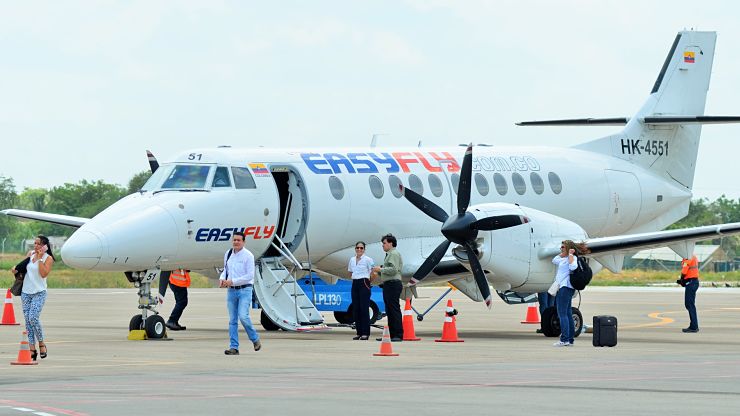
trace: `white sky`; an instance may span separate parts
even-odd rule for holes
[[[737,2],[729,1],[375,1],[143,1],[2,2],[0,15],[0,175],[12,177],[19,191],[26,187],[50,187],[84,179],[126,184],[133,174],[148,168],[144,150],[150,149],[163,161],[187,148],[230,144],[236,146],[367,146],[373,133],[385,133],[379,144],[417,145],[454,145],[463,142],[569,146],[618,131],[616,127],[515,127],[514,122],[533,119],[631,116],[645,101],[677,32],[687,27],[719,32],[706,115],[740,115],[740,28]],[[740,196],[736,157],[740,152],[740,125],[704,126],[694,190],[697,197]]]

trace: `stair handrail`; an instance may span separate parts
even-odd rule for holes
[[[289,275],[293,276],[293,293],[294,309],[295,317],[297,322],[299,321],[298,306],[298,292],[297,294],[298,286],[296,269],[302,269],[300,262],[294,257],[288,248],[282,240],[275,234],[275,239],[279,242],[282,248],[277,246],[274,242],[275,241],[271,242],[272,246],[280,253],[291,262],[294,266],[293,270],[289,271]]]

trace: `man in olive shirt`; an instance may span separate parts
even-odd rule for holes
[[[374,266],[373,271],[379,274],[381,279],[383,291],[383,297],[385,305],[388,322],[389,330],[392,342],[401,342],[403,339],[402,315],[399,300],[403,288],[401,277],[401,272],[403,264],[400,253],[395,248],[397,245],[397,239],[392,235],[387,233],[381,240],[383,249],[386,253],[382,266]],[[378,341],[383,340],[380,337]]]

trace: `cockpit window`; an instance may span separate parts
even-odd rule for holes
[[[219,187],[231,187],[231,183],[227,167],[217,167],[212,184],[212,187],[216,188]]]
[[[255,182],[251,174],[247,168],[237,167],[232,167],[232,173],[234,177],[234,182],[236,189],[255,189],[256,187]]]
[[[196,165],[176,165],[169,174],[163,184],[161,189],[197,189],[205,187],[207,177],[210,170],[210,166]]]
[[[170,170],[172,166],[160,166],[150,177],[142,187],[141,190],[145,192],[150,191],[157,189],[160,183]]]

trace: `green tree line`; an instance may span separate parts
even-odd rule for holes
[[[39,188],[26,188],[19,193],[17,192],[12,178],[0,176],[0,210],[10,208],[37,211],[88,218],[92,218],[110,205],[127,195],[138,191],[152,174],[148,171],[143,171],[131,177],[127,187],[106,183],[100,180],[96,181],[83,180],[75,184],[69,183],[49,189]],[[39,234],[54,236],[70,236],[76,228],[37,221],[26,221],[15,218],[0,215],[0,239],[18,240],[32,237]]]
[[[711,203],[707,198],[693,200],[690,205],[688,215],[681,220],[668,227],[668,229],[674,229],[726,223],[740,222],[740,198],[736,200],[730,199],[723,195]],[[706,244],[710,244],[720,245],[730,258],[737,257],[740,253],[740,236],[729,236],[705,242]]]
[[[138,191],[151,175],[150,171],[143,171],[131,177],[127,187],[98,181],[89,181],[83,180],[75,184],[69,183],[49,189],[37,188],[27,188],[17,193],[12,178],[0,176],[0,209],[14,208],[91,218],[116,201],[127,195]],[[740,222],[740,199],[733,200],[723,196],[712,202],[705,198],[691,201],[688,216],[668,228],[672,229],[735,222]],[[24,221],[0,215],[0,238],[21,239],[41,234],[59,236],[67,236],[74,232],[75,228],[36,221]],[[734,236],[715,240],[712,244],[720,244],[730,257],[736,256],[740,247],[740,237]]]

